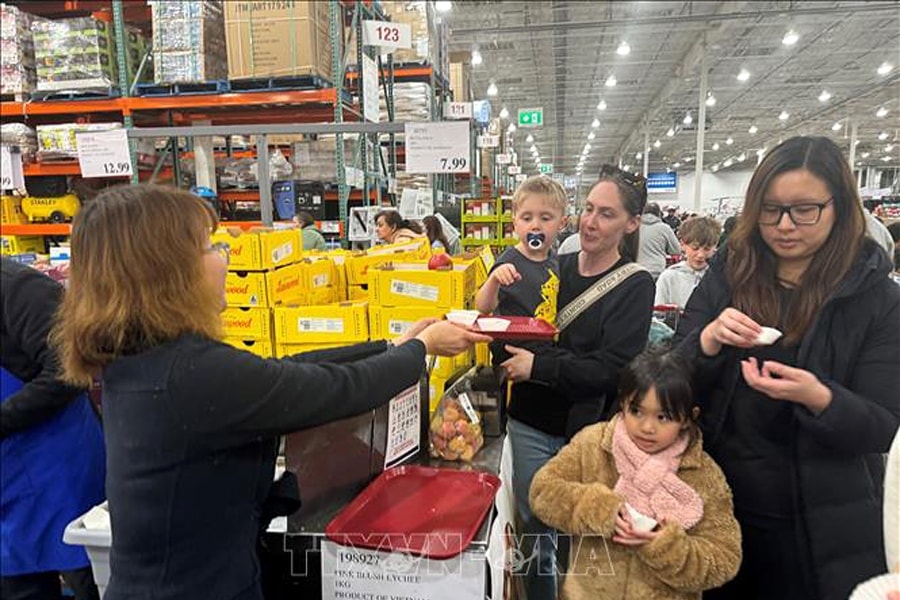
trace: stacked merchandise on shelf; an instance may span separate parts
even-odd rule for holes
[[[222,2],[218,0],[151,0],[153,42],[154,80],[159,84],[202,82],[227,79],[227,67],[225,33],[225,22]]]
[[[336,136],[331,134],[318,135],[318,139],[295,142],[292,146],[292,162],[295,169],[294,175],[300,179],[328,183],[333,183],[337,180],[335,153],[337,147]],[[356,154],[358,134],[343,134],[344,158],[346,165],[353,165]]]
[[[111,24],[89,16],[56,20],[35,20],[32,24],[37,76],[37,91],[108,90],[116,85],[117,79],[116,55]]]
[[[331,80],[332,72],[329,3],[317,1],[275,2],[263,0],[244,0],[225,2],[225,21],[228,56],[228,74],[230,79],[282,77],[313,75]]]
[[[21,152],[23,163],[33,162],[36,158],[37,144],[37,137],[34,129],[22,123],[3,123],[0,127],[0,145],[17,147]]]
[[[34,90],[36,86],[35,58],[33,36],[31,29],[32,21],[37,18],[11,5],[0,4],[0,94],[25,94]]]
[[[122,123],[67,123],[65,124],[41,125],[36,126],[37,142],[38,146],[37,155],[38,162],[47,162],[61,160],[67,160],[77,158],[77,148],[76,133],[88,131],[104,131],[122,128]]]
[[[431,120],[431,108],[433,89],[429,84],[418,82],[399,82],[394,84],[394,120],[400,122],[419,122]],[[398,165],[397,179],[397,193],[401,195],[404,189],[421,189],[430,186],[428,174],[408,174]],[[383,91],[380,87],[379,100],[381,115],[387,116],[387,106]],[[400,134],[396,136],[399,143],[403,142],[404,136]]]

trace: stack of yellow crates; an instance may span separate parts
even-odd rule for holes
[[[213,242],[224,242],[230,245],[229,271],[226,277],[226,308],[222,315],[225,342],[264,357],[275,356],[274,346],[273,309],[280,304],[306,303],[309,292],[304,279],[306,265],[300,262],[302,258],[302,240],[298,229],[271,230],[261,229],[247,231],[220,229],[212,235]]]

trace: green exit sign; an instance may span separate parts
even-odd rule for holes
[[[546,164],[541,163],[540,168],[540,173],[543,174],[551,174],[554,172],[553,165],[548,163]]]
[[[519,109],[518,114],[518,125],[521,127],[538,127],[543,125],[543,108],[526,108],[524,109]]]

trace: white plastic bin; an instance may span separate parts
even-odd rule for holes
[[[102,529],[89,529],[84,526],[84,514],[68,525],[64,531],[63,540],[66,544],[84,546],[91,563],[94,579],[99,591],[100,597],[103,598],[110,579],[110,565],[111,531]],[[100,505],[105,509],[106,504]]]

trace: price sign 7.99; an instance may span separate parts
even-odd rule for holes
[[[377,46],[383,49],[412,48],[411,28],[408,24],[379,21],[364,20],[362,23],[363,33],[363,45]]]
[[[406,123],[405,128],[406,158],[406,173],[470,173],[470,123],[463,121],[456,122],[436,122]]]

